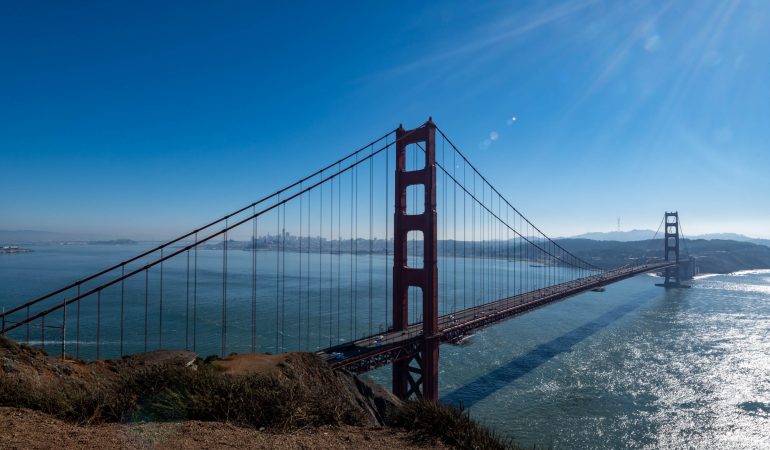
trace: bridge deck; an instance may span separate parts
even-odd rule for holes
[[[675,263],[663,262],[613,270],[597,275],[555,285],[466,309],[455,313],[439,317],[439,334],[435,337],[443,343],[453,342],[478,330],[575,295],[625,279],[639,274],[658,270],[675,265]],[[419,351],[419,342],[422,335],[422,323],[416,323],[402,331],[392,331],[376,336],[372,336],[317,352],[335,368],[345,368],[356,373],[363,373],[404,358],[409,358]]]

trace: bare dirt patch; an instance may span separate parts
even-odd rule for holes
[[[275,355],[260,353],[246,353],[242,354],[234,354],[224,358],[213,361],[212,363],[223,368],[226,373],[234,375],[261,374],[267,374],[280,370],[279,365],[285,361],[287,357],[291,357],[291,353]]]
[[[0,429],[3,429],[3,449],[50,449],[73,448],[126,449],[188,449],[211,448],[286,449],[319,449],[324,450],[359,449],[376,450],[449,448],[439,443],[415,444],[404,431],[373,427],[353,427],[349,426],[303,429],[288,433],[272,433],[239,427],[226,423],[191,421],[172,423],[109,423],[92,426],[81,426],[61,421],[39,412],[23,409],[0,407]]]

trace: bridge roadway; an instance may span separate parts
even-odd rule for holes
[[[562,283],[477,306],[439,317],[439,333],[435,338],[444,343],[453,343],[481,329],[581,293],[605,286],[643,273],[655,271],[674,266],[676,262],[661,262],[610,270],[596,275]],[[335,368],[343,368],[355,373],[363,373],[405,358],[409,359],[419,352],[422,332],[422,323],[416,323],[404,330],[387,332],[326,349],[317,353]]]

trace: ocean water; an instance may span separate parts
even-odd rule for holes
[[[690,289],[665,289],[655,286],[655,277],[641,276],[612,285],[603,293],[590,292],[480,332],[473,346],[460,348],[443,347],[441,357],[441,394],[444,400],[469,407],[471,416],[526,445],[536,444],[558,448],[770,449],[770,271],[757,271],[695,279]]]
[[[204,355],[232,352],[259,351],[315,351],[385,331],[391,323],[391,283],[392,255],[310,253],[258,251],[253,261],[251,251],[230,249],[225,259],[222,250],[202,250],[185,253],[109,287],[47,317],[45,323],[40,320],[12,331],[10,337],[45,347],[50,352],[61,352],[62,339],[66,353],[88,359],[98,356],[105,358],[160,348],[190,348]],[[0,256],[0,307],[10,308],[140,253],[147,245],[116,246],[102,245],[42,245],[33,247],[34,252]],[[573,274],[526,261],[507,262],[497,259],[461,259],[441,256],[439,311],[443,315],[486,301],[507,297],[506,293],[527,291],[543,284],[567,279]],[[121,274],[117,272],[85,283],[79,291],[73,288],[30,309],[31,316]],[[421,322],[421,296],[418,289],[410,289],[409,323]],[[12,322],[27,318],[27,310],[21,310],[8,319]],[[124,273],[144,265],[146,261],[136,261]]]
[[[443,401],[465,406],[474,418],[526,446],[536,445],[557,448],[698,448],[751,449],[770,448],[770,271],[753,271],[729,275],[707,276],[693,281],[690,289],[665,289],[655,286],[656,277],[641,276],[608,286],[605,292],[589,292],[508,321],[478,333],[467,347],[441,346],[439,391]],[[284,261],[273,252],[261,252],[255,314],[260,326],[251,334],[250,253],[233,251],[228,257],[227,351],[249,351],[253,337],[259,351],[323,347],[384,329],[388,261],[382,256],[362,256],[353,264],[348,255],[312,255],[301,260],[290,254]],[[0,256],[0,306],[6,308],[140,252],[140,246],[91,246],[39,246],[31,253]],[[164,274],[163,337],[157,313],[149,314],[147,348],[192,346],[186,262],[184,258],[167,264]],[[221,253],[201,250],[198,255],[196,351],[204,355],[220,352],[222,305]],[[473,277],[451,258],[441,258],[440,307],[446,312],[479,299],[512,277],[521,289],[536,281],[543,268],[497,265],[497,283]],[[124,285],[124,353],[144,350],[144,307],[159,313],[159,273],[151,272]],[[101,355],[119,352],[119,286],[100,297]],[[77,346],[84,358],[95,354],[94,300],[82,303],[80,341],[75,339],[73,306],[69,308],[65,341],[68,354]],[[41,331],[45,330],[48,351],[54,353],[61,347],[61,324],[52,317],[45,328],[17,329],[14,337],[39,343]],[[319,277],[309,285],[293,284],[299,266]],[[371,378],[389,385],[389,367],[370,373]],[[285,267],[282,278],[275,267]],[[420,320],[417,309],[410,319]],[[151,294],[145,298],[145,281]]]

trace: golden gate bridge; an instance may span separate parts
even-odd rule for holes
[[[662,255],[652,249],[619,268],[605,269],[572,253],[533,224],[488,181],[431,119],[411,131],[400,126],[328,165],[252,203],[151,249],[0,313],[0,333],[66,357],[101,359],[165,348],[215,352],[308,351],[317,353],[334,367],[362,373],[390,364],[393,372],[393,392],[401,398],[419,397],[438,400],[439,345],[461,341],[476,331],[555,302],[646,272],[663,272],[665,287],[678,287],[690,262],[680,258],[680,226],[678,213],[665,213]]]

